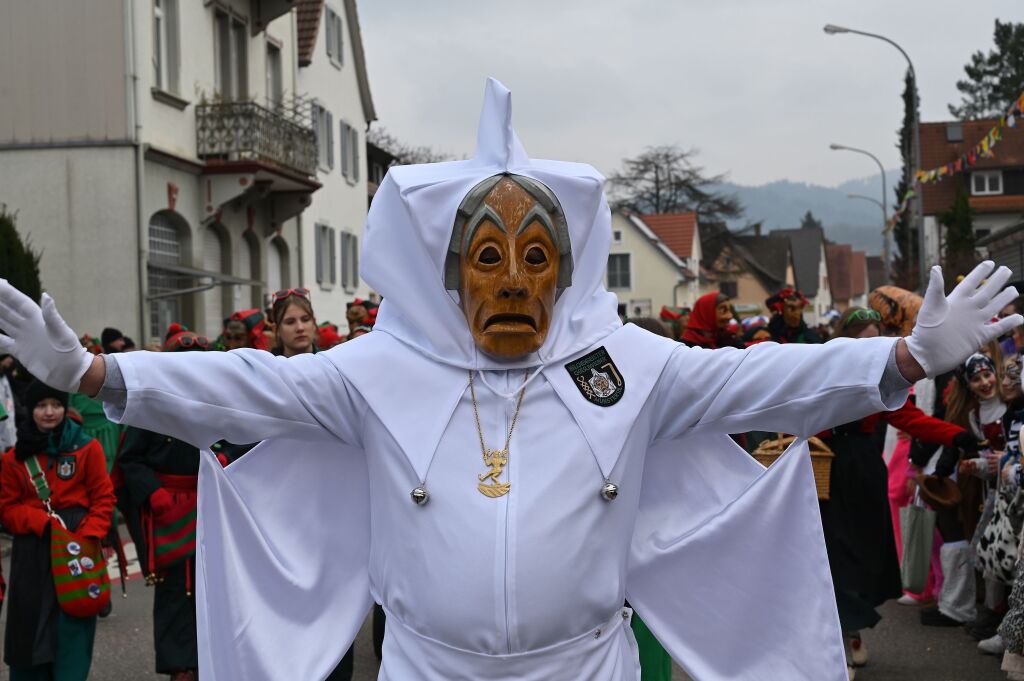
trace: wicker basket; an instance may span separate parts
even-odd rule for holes
[[[817,491],[817,495],[820,500],[828,500],[833,454],[829,447],[817,437],[811,437],[808,441],[811,456],[813,472]],[[769,467],[778,459],[788,446],[795,441],[796,437],[780,434],[777,439],[763,441],[751,455],[764,466]]]

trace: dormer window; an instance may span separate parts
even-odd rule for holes
[[[1002,172],[998,170],[990,171],[976,171],[971,174],[971,193],[975,196],[998,195],[1003,194]]]

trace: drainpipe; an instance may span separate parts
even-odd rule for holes
[[[312,290],[313,286],[307,286],[304,279],[304,259],[305,253],[303,247],[303,211],[296,216],[297,240],[297,277],[296,284],[300,286],[306,286]],[[297,98],[298,80],[298,71],[299,67],[298,62],[297,49],[291,50],[292,56],[293,98]],[[291,37],[293,46],[298,46],[297,20],[297,16],[296,12],[291,12]],[[265,291],[265,293],[272,295],[273,291]]]
[[[138,44],[135,26],[134,0],[123,0],[125,28],[126,55],[128,64],[129,78],[132,87],[131,102],[132,120],[134,124],[133,141],[135,149],[135,183],[136,229],[138,260],[137,265],[139,281],[139,326],[138,337],[144,345],[149,336],[148,327],[149,308],[147,303],[148,287],[148,274],[146,262],[148,257],[148,237],[146,229],[143,203],[144,167],[144,150],[142,140],[141,90],[142,84],[138,69]]]

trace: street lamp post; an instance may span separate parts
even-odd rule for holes
[[[879,204],[882,210],[883,218],[883,228],[882,232],[883,240],[883,260],[886,266],[886,281],[890,281],[890,250],[889,231],[887,228],[888,213],[887,206],[887,186],[885,170],[879,159],[873,154],[865,150],[838,144],[832,142],[829,149],[836,150],[844,150],[853,152],[868,156],[878,165],[881,174],[882,190],[882,201],[871,200]],[[869,198],[866,197],[850,194],[848,198]]]
[[[829,24],[824,27],[825,33],[831,35],[849,33],[879,39],[895,47],[907,61],[913,88],[913,120],[912,151],[914,171],[921,169],[921,155],[919,131],[920,124],[919,115],[919,104],[916,75],[912,61],[906,51],[894,41],[881,35]],[[911,186],[915,189],[914,206],[914,222],[918,230],[919,258],[919,287],[923,290],[927,284],[927,268],[925,260],[925,236],[923,223],[921,191],[916,176],[911,176]]]

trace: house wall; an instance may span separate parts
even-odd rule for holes
[[[127,141],[131,136],[128,90],[129,84],[125,38],[124,3],[120,0],[91,0],[87,2],[68,2],[64,0],[0,0],[0,27],[5,28],[0,44],[0,92],[4,94],[0,114],[0,146],[18,144],[52,145],[62,143],[95,144]]]
[[[617,295],[620,305],[624,305],[627,316],[642,316],[649,314],[657,315],[663,305],[684,305],[692,306],[692,302],[682,302],[686,285],[680,285],[678,294],[674,298],[673,291],[680,278],[679,272],[675,265],[649,241],[647,237],[625,217],[618,213],[612,213],[612,231],[622,233],[622,241],[611,245],[610,253],[617,254],[625,253],[630,255],[631,286],[627,289],[609,289]],[[635,312],[637,305],[641,307],[640,315]]]
[[[54,297],[63,316],[77,333],[98,335],[104,326],[115,326],[138,339],[140,300],[138,281],[138,242],[136,230],[134,184],[134,153],[131,147],[114,148],[27,149],[0,151],[0,204],[17,214],[16,223],[20,234],[41,254],[40,273],[43,289]]]
[[[804,310],[804,320],[809,325],[814,326],[825,321],[825,315],[834,305],[829,284],[828,273],[824,246],[823,244],[820,250],[818,269],[818,292],[816,296],[809,298],[810,305]]]
[[[214,12],[223,9],[246,22],[247,99],[266,102],[266,55],[268,39],[281,47],[283,86],[287,94],[295,93],[295,13],[284,14],[258,35],[252,37],[249,0],[171,1],[177,18],[178,85],[171,94],[185,101],[174,102],[154,91],[152,0],[98,0],[86,3],[0,0],[0,26],[19,27],[0,42],[0,91],[9,94],[0,110],[0,201],[19,214],[19,227],[42,252],[41,271],[44,287],[54,295],[73,328],[96,334],[105,325],[114,325],[144,343],[163,335],[147,319],[151,305],[143,305],[148,277],[139,277],[139,263],[148,260],[148,225],[155,213],[170,209],[184,231],[182,264],[204,269],[206,185],[196,153],[195,104],[215,98]],[[215,271],[267,281],[270,257],[281,253],[281,286],[299,286],[299,238],[296,219],[273,225],[265,201],[252,206],[227,205],[217,225],[226,254]],[[233,310],[262,305],[263,289],[231,285],[217,287],[223,303],[217,314],[207,314],[211,291],[180,296],[180,321],[209,336],[220,334],[219,321]],[[148,152],[140,168],[142,211],[136,210],[136,147],[130,145],[137,125],[143,148],[179,157],[180,162],[155,161]],[[242,264],[243,239],[258,255],[247,269]],[[138,117],[134,108],[136,89],[129,81],[132,61],[138,66]],[[10,149],[12,143],[51,147],[44,149]],[[198,285],[196,279],[180,279],[180,289]],[[138,215],[141,211],[143,237],[140,245]]]
[[[302,225],[304,286],[310,289],[319,320],[344,321],[345,303],[356,297],[366,297],[371,292],[361,278],[355,288],[342,285],[341,234],[345,232],[356,236],[360,248],[367,211],[367,169],[365,147],[367,123],[361,100],[348,20],[343,0],[329,0],[324,4],[342,18],[344,55],[340,65],[327,56],[326,21],[322,16],[311,65],[299,68],[298,89],[317,101],[333,115],[334,169],[321,168],[316,177],[323,187],[313,194],[313,204],[302,213]],[[316,281],[316,263],[315,234],[317,224],[323,224],[336,229],[336,261],[338,265],[334,283]],[[357,130],[359,157],[358,180],[351,181],[342,176],[340,129],[342,120]]]
[[[737,279],[737,297],[733,300],[734,304],[748,306],[759,308],[761,314],[765,314],[765,300],[775,292],[766,290],[758,278],[751,273],[746,272]]]

